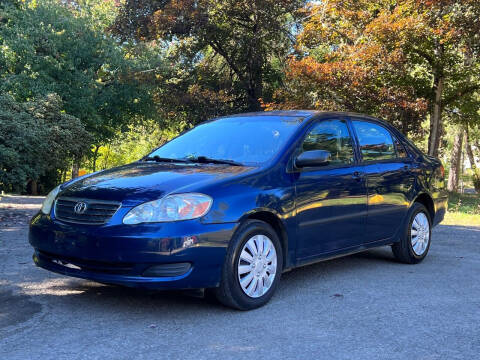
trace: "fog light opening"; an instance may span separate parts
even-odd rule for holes
[[[187,263],[178,263],[164,264],[151,266],[143,272],[142,276],[147,277],[174,277],[183,275],[187,273],[191,268],[191,263],[185,262]]]

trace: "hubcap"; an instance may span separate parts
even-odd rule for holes
[[[424,254],[428,246],[430,239],[429,223],[426,215],[422,211],[415,216],[415,217],[412,223],[411,230],[411,242],[412,248],[414,252],[418,257]]]
[[[240,259],[238,263],[238,279],[244,293],[248,296],[254,298],[258,298],[267,292],[270,288],[275,278],[277,265],[277,256],[275,248],[270,238],[264,235],[255,235],[246,242],[240,254]]]

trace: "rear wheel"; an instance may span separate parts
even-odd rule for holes
[[[413,264],[421,262],[426,256],[430,247],[431,237],[431,221],[429,213],[425,206],[419,203],[414,203],[414,204],[409,212],[409,217],[404,234],[399,242],[392,245],[392,249],[395,256],[399,261],[406,263]]]
[[[249,220],[242,225],[235,234],[229,247],[223,268],[221,284],[215,291],[218,300],[227,306],[242,310],[254,309],[267,303],[273,295],[280,279],[283,262],[282,250],[278,236],[271,226],[259,220]]]

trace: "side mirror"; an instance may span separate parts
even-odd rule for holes
[[[306,151],[300,154],[295,160],[295,166],[299,168],[308,167],[320,166],[324,166],[328,164],[331,156],[330,152],[323,150],[313,150],[311,151]]]

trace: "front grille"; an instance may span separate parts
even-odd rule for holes
[[[110,219],[118,209],[120,207],[120,203],[116,202],[90,199],[72,198],[66,197],[59,197],[55,203],[55,217],[62,221],[74,223],[93,225],[99,225],[104,224],[110,220]],[[75,205],[81,202],[86,203],[86,209],[81,213],[75,212]]]

